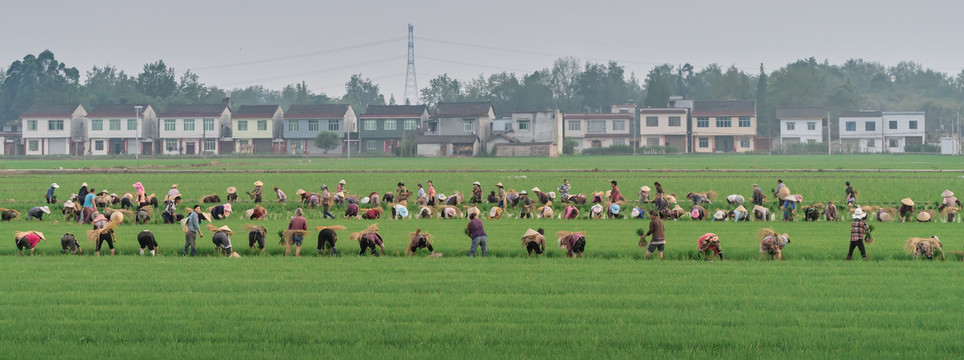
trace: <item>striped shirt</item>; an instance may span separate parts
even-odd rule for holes
[[[870,230],[865,221],[861,219],[862,220],[854,220],[851,225],[851,242],[856,241],[862,241],[865,233],[869,232]]]

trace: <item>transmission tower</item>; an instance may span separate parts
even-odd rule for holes
[[[405,84],[404,98],[406,103],[414,105],[418,102],[418,90],[416,78],[415,66],[414,62],[415,58],[414,51],[413,25],[409,24],[408,27],[408,59]]]

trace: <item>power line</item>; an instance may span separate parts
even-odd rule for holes
[[[501,71],[509,71],[516,72],[525,73],[529,70],[512,69],[489,65],[471,63],[452,60],[448,60],[421,55],[418,59],[423,59],[433,61],[446,63],[455,64],[459,65],[493,69]]]
[[[208,70],[225,68],[257,64],[281,61],[305,57],[327,54],[359,49],[369,47],[390,43],[405,39],[404,37],[397,37],[378,41],[338,48],[329,49],[306,53],[290,55],[279,57],[241,62],[229,64],[208,66],[192,69],[193,71],[202,70]]]
[[[483,49],[499,51],[543,56],[559,58],[564,57],[572,57],[589,60],[598,61],[606,61],[617,60],[621,62],[626,63],[649,65],[658,65],[663,63],[657,62],[642,61],[610,59],[594,57],[576,56],[545,52],[526,50],[512,49],[500,47],[473,44],[437,39],[418,37],[419,40],[444,44],[453,45]]]
[[[294,73],[285,74],[271,77],[241,81],[224,85],[226,87],[248,84],[265,81],[278,80],[309,75],[316,75],[346,69],[370,65],[385,63],[398,60],[406,57],[401,55],[364,62],[326,68],[314,71]]]

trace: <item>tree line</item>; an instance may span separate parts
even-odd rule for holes
[[[956,76],[926,68],[916,62],[903,62],[889,67],[877,62],[853,58],[837,65],[811,58],[799,60],[767,73],[761,63],[759,73],[748,73],[734,66],[712,64],[697,70],[691,64],[654,66],[642,80],[614,61],[606,63],[585,62],[570,57],[556,59],[551,66],[523,74],[503,72],[462,80],[443,74],[432,79],[420,91],[420,101],[431,108],[442,101],[491,101],[499,116],[518,111],[557,109],[567,112],[606,112],[611,104],[636,103],[643,107],[665,107],[671,94],[702,100],[753,99],[757,102],[760,135],[779,133],[774,124],[776,108],[819,107],[829,110],[832,122],[840,112],[865,109],[885,111],[927,111],[927,130],[933,131],[950,124],[964,104],[964,70]],[[50,50],[13,62],[0,73],[0,121],[15,120],[33,104],[80,103],[84,105],[149,103],[161,112],[167,105],[217,103],[230,94],[233,106],[248,104],[280,104],[285,108],[293,104],[349,103],[359,115],[370,105],[397,104],[392,94],[387,101],[377,85],[361,74],[352,75],[345,85],[345,93],[339,97],[313,92],[305,82],[292,83],[278,90],[258,85],[228,90],[205,84],[190,70],[177,72],[161,60],[144,65],[140,73],[132,76],[110,65],[96,66],[84,73],[59,61]]]

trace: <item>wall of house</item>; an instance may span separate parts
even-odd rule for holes
[[[823,119],[780,119],[780,131],[781,143],[787,143],[782,139],[791,138],[799,139],[799,142],[806,143],[812,140],[819,143],[823,141],[823,136],[824,130],[822,124]],[[808,123],[814,123],[816,129],[812,130],[808,130]],[[789,122],[794,124],[794,130],[787,130]]]
[[[456,118],[440,118],[438,122],[438,135],[468,135],[475,134],[480,137],[482,137],[480,130],[480,117],[460,117]],[[473,126],[473,131],[465,131],[464,126],[464,120],[471,119]]]
[[[73,136],[78,138],[83,136],[83,129],[81,126],[82,119],[78,118],[25,118],[21,121],[23,129],[22,136],[24,139],[33,138],[68,138]],[[49,124],[50,120],[63,121],[63,130],[49,130]],[[38,121],[36,130],[29,131],[28,122],[32,120]]]
[[[839,117],[839,135],[841,139],[852,138],[874,138],[881,139],[882,119],[879,117]],[[851,122],[855,122],[855,130],[851,131],[847,131],[846,128],[847,122]],[[870,131],[866,131],[866,123],[869,122],[875,124],[874,130]]]
[[[882,118],[882,125],[886,128],[882,129],[882,134],[886,136],[905,137],[925,137],[925,114],[922,112],[884,112]],[[895,121],[898,129],[890,129],[890,121]],[[912,121],[916,121],[917,129],[911,129],[910,125]]]
[[[699,117],[694,116],[693,121],[692,128],[694,136],[735,135],[755,135],[756,133],[757,119],[754,117],[750,117],[750,127],[739,127],[739,117],[734,116],[730,117],[731,127],[717,127],[716,125],[717,117],[709,117],[709,127],[697,127],[698,123],[697,118]]]
[[[520,113],[513,113],[511,119],[512,136],[521,142],[550,142],[561,143],[561,131],[560,127],[561,121],[561,114],[554,111],[542,111],[544,112]],[[519,127],[520,121],[529,120],[529,128],[524,130]],[[495,129],[499,128],[494,122]]]
[[[420,157],[439,157],[443,156],[443,148],[447,149],[444,154],[447,155],[451,153],[450,145],[446,144],[416,144],[416,155]]]
[[[639,130],[641,138],[646,138],[655,135],[686,135],[687,131],[686,126],[686,114],[639,114],[640,127]],[[670,117],[679,117],[680,121],[678,126],[670,126],[669,121]],[[647,119],[650,117],[657,117],[657,126],[648,126]],[[641,141],[641,145],[645,145],[646,141]]]
[[[500,144],[495,147],[495,156],[500,157],[558,157],[560,152],[559,147],[554,144]]]
[[[273,138],[274,130],[274,119],[264,118],[252,118],[250,119],[232,119],[232,137],[236,139],[269,139]],[[240,122],[246,122],[247,130],[240,130]],[[259,122],[264,122],[265,126],[265,130],[258,130],[258,126]]]

